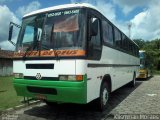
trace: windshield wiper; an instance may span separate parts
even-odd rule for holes
[[[44,40],[45,42],[46,38],[46,34],[47,36],[45,29],[45,24],[47,19],[48,13],[47,13],[44,20],[42,30],[43,30],[42,33],[42,38],[40,42],[40,52],[41,50],[41,49],[50,50],[50,47],[46,45],[44,45],[42,41]],[[57,60],[58,60],[58,55],[56,51],[57,50],[54,50],[52,49]],[[52,36],[52,32],[51,35]],[[54,26],[54,25],[53,24],[53,26]],[[53,28],[53,27],[52,26],[52,28]],[[51,37],[51,38],[52,38],[53,37]]]
[[[23,60],[25,60],[26,56],[28,54],[29,51],[32,52],[38,46],[38,41],[37,40],[36,41],[34,41],[30,44],[30,46],[26,49],[25,54],[23,55]],[[31,50],[32,47],[34,48]],[[31,50],[31,51],[30,50]]]
[[[60,60],[58,54],[57,55],[57,50],[53,50],[54,54],[56,58],[56,60]]]
[[[56,60],[60,60],[60,59],[57,53],[56,47],[55,48],[53,51],[56,58]],[[53,37],[53,33],[52,31],[51,33],[51,41]],[[52,30],[53,32],[54,27],[54,25],[53,23]],[[56,43],[56,41],[54,42]],[[56,44],[54,45],[56,46]]]
[[[41,43],[41,49],[43,49],[53,51],[56,58],[58,61],[59,57],[58,54],[56,50],[51,48],[48,46]]]

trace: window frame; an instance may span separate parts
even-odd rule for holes
[[[96,60],[96,61],[101,59],[102,51],[102,44],[103,46],[102,37],[102,16],[98,11],[88,8],[87,11],[87,36],[88,34],[86,43],[87,47],[86,49],[87,53],[87,59],[90,60]],[[98,57],[96,56],[92,56],[91,58],[89,50],[89,46],[91,39],[91,30],[90,32],[91,25],[90,27],[91,24],[90,19],[92,18],[97,18],[99,21],[99,27],[100,41],[100,46],[98,47],[100,47],[99,51],[100,53]]]

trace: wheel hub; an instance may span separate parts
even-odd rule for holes
[[[104,104],[105,106],[108,100],[108,92],[106,88],[105,88],[102,95],[103,102],[103,106]]]

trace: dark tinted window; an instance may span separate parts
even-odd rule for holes
[[[97,28],[95,29],[97,30],[91,30],[93,31],[97,31],[97,34],[92,35],[94,34],[90,33],[90,36],[91,34],[89,42],[88,45],[89,43],[88,48],[89,46],[88,51],[88,58],[94,60],[99,60],[101,58],[101,54],[102,48],[101,41],[100,26],[100,20],[98,18],[94,17],[93,17],[89,20],[90,22],[90,27],[93,29]]]
[[[121,34],[120,31],[116,28],[114,28],[114,34],[116,46],[118,46],[120,49],[122,46]]]
[[[113,31],[112,27],[107,21],[103,21],[102,23],[103,31],[103,38],[104,42],[108,43],[113,45]]]

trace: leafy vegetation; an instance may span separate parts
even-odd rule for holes
[[[150,40],[152,41],[147,41],[140,39],[135,39],[134,41],[139,45],[140,49],[141,50],[145,50],[146,52],[146,64],[151,68],[149,69],[153,69],[154,71],[156,70],[158,74],[159,72],[160,74],[160,72],[157,71],[160,71],[160,39]]]

